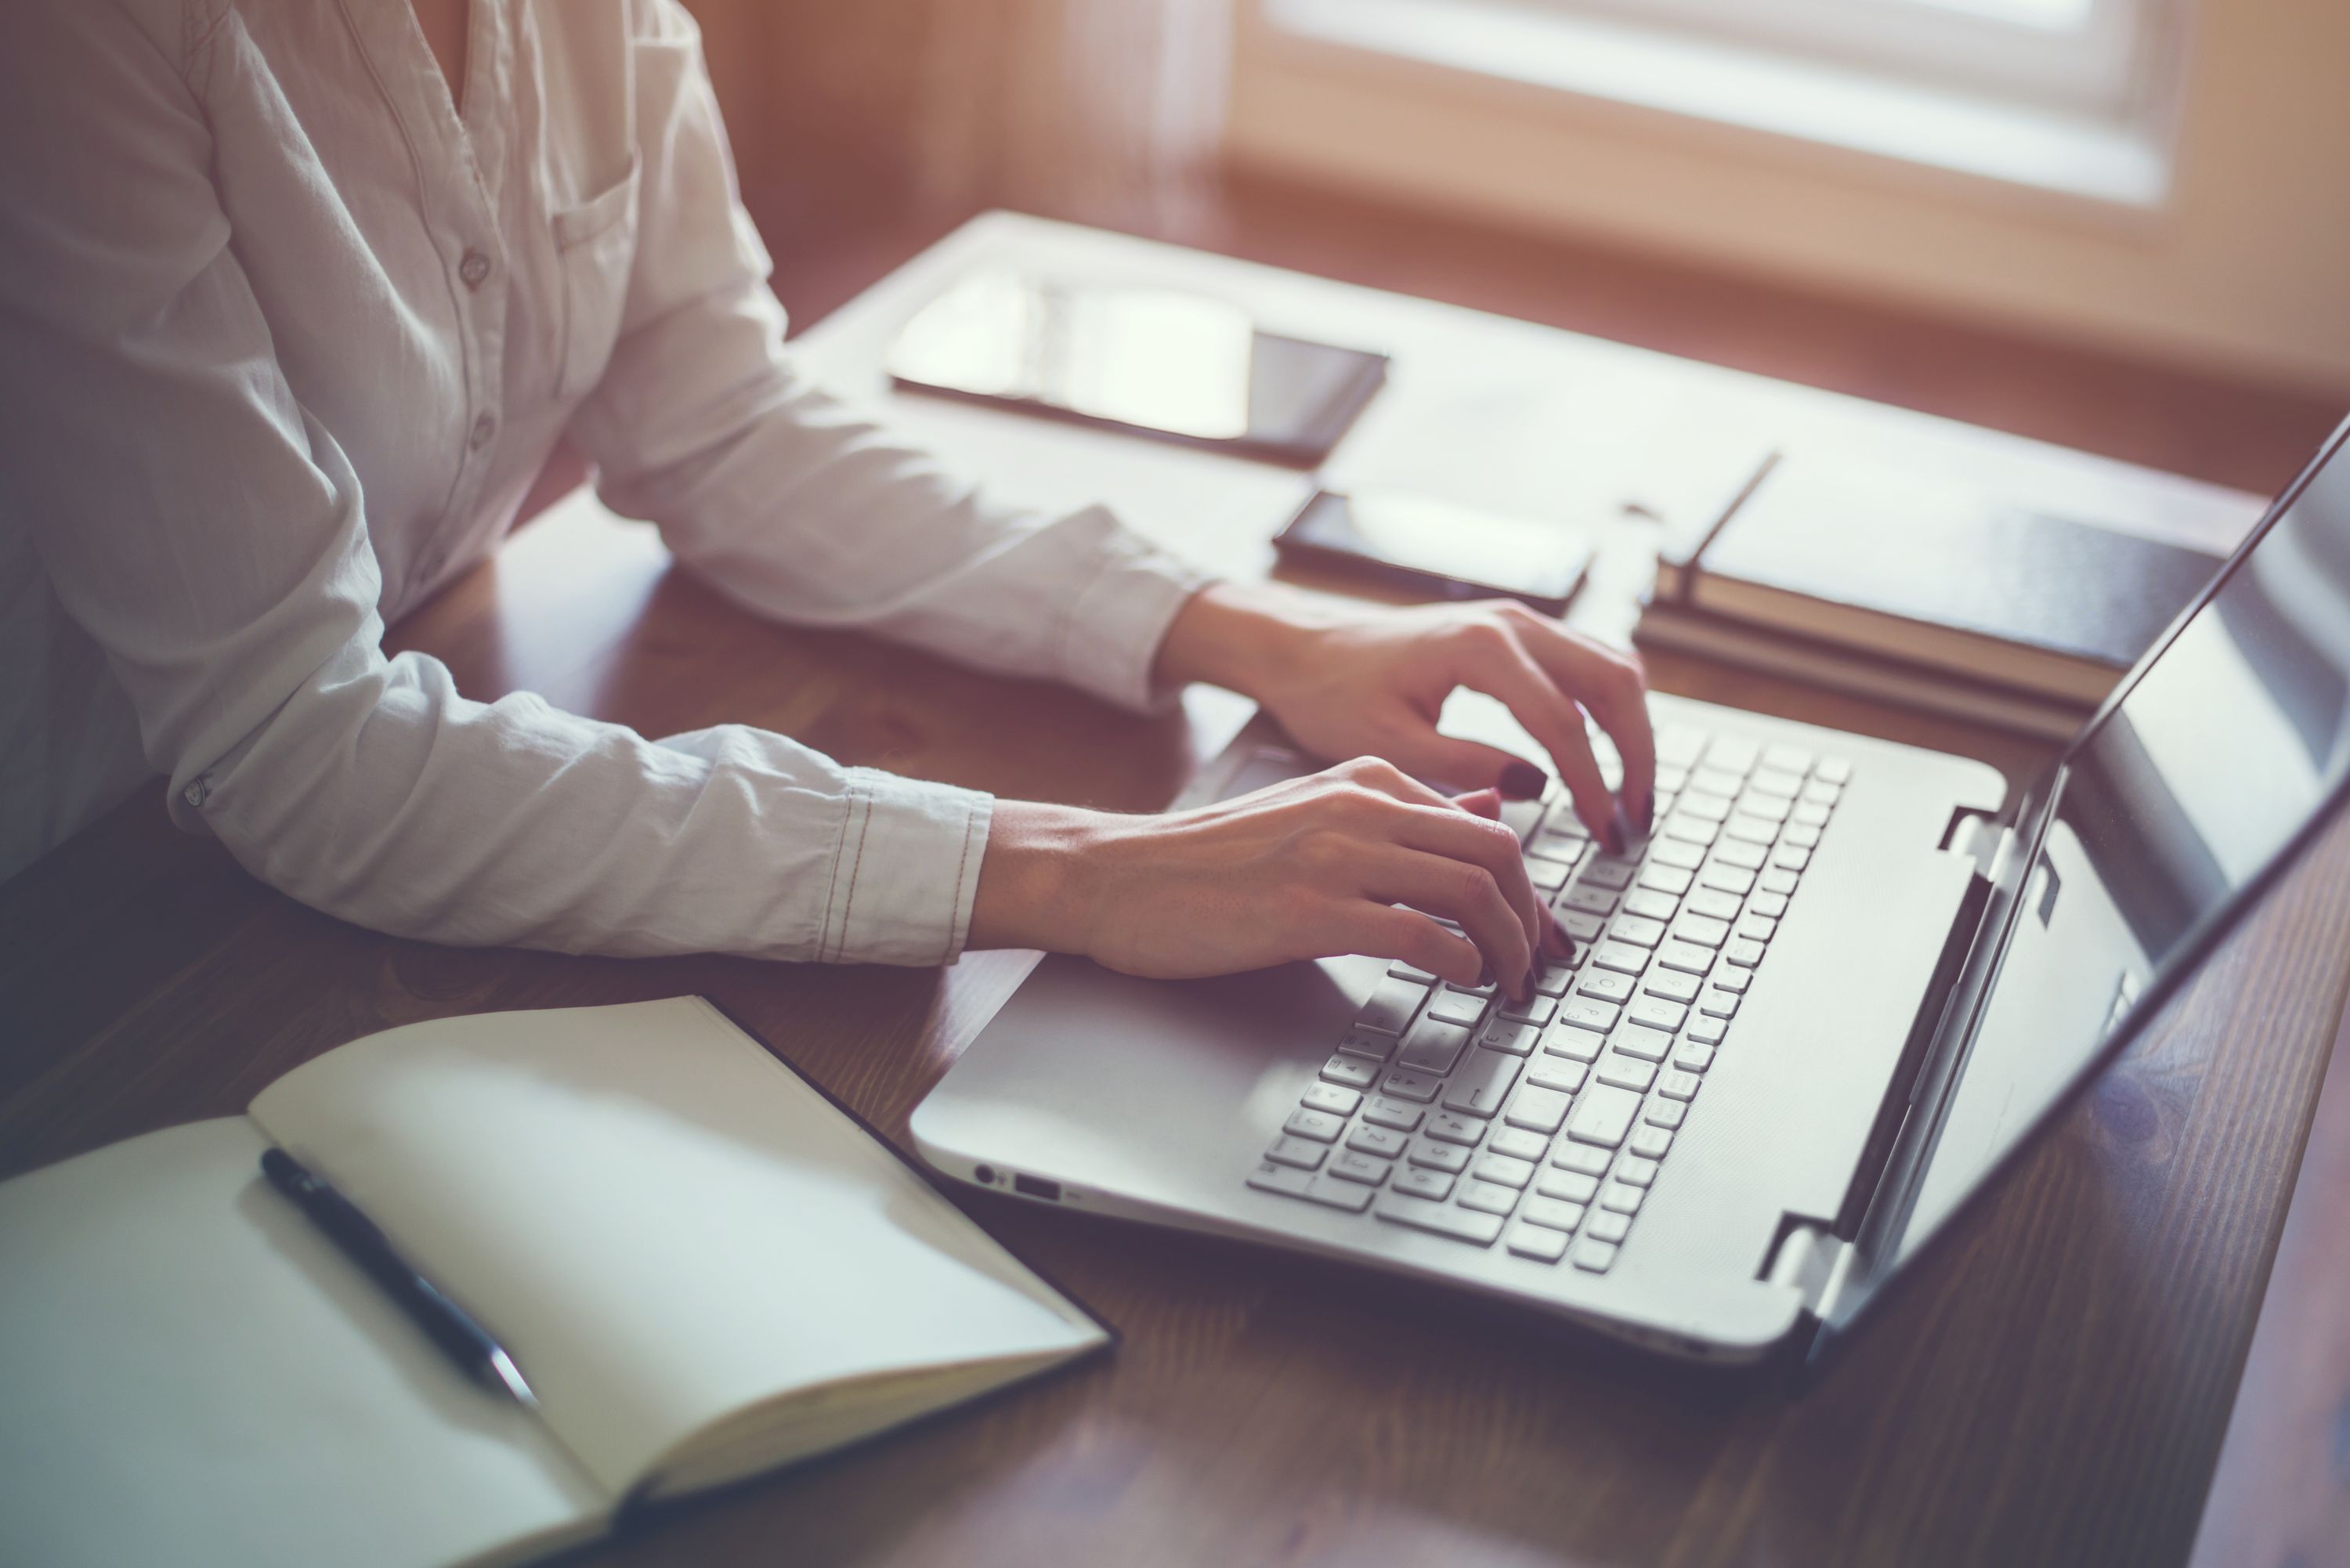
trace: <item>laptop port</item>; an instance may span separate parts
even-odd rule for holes
[[[1060,1184],[1055,1181],[1015,1173],[1014,1177],[1014,1189],[1018,1194],[1056,1202],[1060,1200],[1062,1191]]]

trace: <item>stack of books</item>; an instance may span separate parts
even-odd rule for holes
[[[2129,516],[2075,516],[2004,498],[1960,481],[1852,462],[1779,456],[1767,464],[1731,507],[1701,528],[1682,530],[1661,546],[1657,580],[1635,636],[1641,646],[1690,652],[1902,706],[2049,738],[2068,739],[2210,577],[2221,556],[2137,526]]]

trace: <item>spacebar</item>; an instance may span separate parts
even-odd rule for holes
[[[1380,1219],[1482,1245],[1491,1244],[1502,1231],[1502,1217],[1396,1194],[1388,1194],[1380,1198],[1373,1210]]]

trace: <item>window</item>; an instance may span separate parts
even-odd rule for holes
[[[1923,85],[1984,93],[2105,117],[2125,116],[2142,107],[2161,37],[2159,0],[1519,0],[1529,7],[1567,12],[1798,56],[1816,62],[1908,78]]]

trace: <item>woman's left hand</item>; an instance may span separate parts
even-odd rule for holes
[[[1513,600],[1398,607],[1326,606],[1274,587],[1224,583],[1201,590],[1179,613],[1160,647],[1156,673],[1165,681],[1206,680],[1256,698],[1303,747],[1328,760],[1376,755],[1415,775],[1468,788],[1492,787],[1513,798],[1532,798],[1544,787],[1539,768],[1498,748],[1438,732],[1443,701],[1459,686],[1497,698],[1546,751],[1583,823],[1602,844],[1621,851],[1626,829],[1646,834],[1652,826],[1655,762],[1643,673],[1636,655],[1599,644]],[[1610,796],[1589,743],[1585,711],[1611,737],[1624,763],[1620,796]]]

